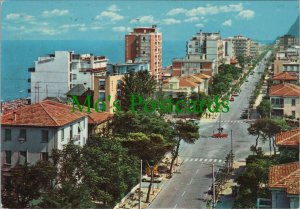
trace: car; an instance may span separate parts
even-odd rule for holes
[[[234,101],[234,97],[232,97],[228,100],[230,101]]]
[[[248,80],[245,80],[245,82],[248,82]]]
[[[242,113],[241,117],[239,118],[244,119],[248,119],[248,113],[244,113],[246,112]]]
[[[231,95],[234,96],[239,96],[238,92],[235,92]]]
[[[142,177],[142,182],[151,182],[151,176],[145,175]],[[154,177],[153,180],[154,183],[158,183],[162,182],[162,177],[160,176],[156,177]]]

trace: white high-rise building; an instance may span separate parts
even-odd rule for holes
[[[68,51],[55,51],[55,54],[51,54],[47,56],[43,57],[38,57],[38,59],[35,63],[35,67],[29,68],[28,70],[31,74],[29,81],[31,83],[31,87],[29,91],[31,94],[31,103],[36,103],[48,97],[64,96],[66,92],[73,88],[77,84],[83,84],[87,88],[93,89],[93,75],[98,72],[106,70],[107,61],[106,57],[102,56],[95,56],[92,54],[74,54],[74,52]]]

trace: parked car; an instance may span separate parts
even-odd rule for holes
[[[145,175],[142,177],[142,182],[150,182],[151,180],[151,176]],[[162,177],[161,176],[155,177],[154,175],[153,182],[156,183],[160,183],[162,181]]]
[[[248,113],[244,112],[243,112],[240,118],[243,119],[248,119]]]
[[[239,96],[238,92],[235,92],[231,95],[234,96]]]
[[[234,97],[232,97],[228,100],[230,101],[234,101]]]

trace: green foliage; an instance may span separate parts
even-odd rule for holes
[[[144,101],[150,98],[152,98],[156,89],[156,82],[152,76],[150,75],[148,71],[140,71],[136,72],[129,72],[131,73],[125,75],[122,81],[123,81],[121,85],[121,108],[126,111],[130,110],[131,104],[131,97],[132,95],[141,96]]]
[[[52,181],[56,174],[56,167],[52,165],[48,162],[43,162],[41,161],[32,166],[29,166],[26,164],[22,166],[13,167],[11,170],[11,181],[7,182],[4,186],[4,190],[2,192],[2,202],[5,207],[10,208],[26,208],[30,206],[32,201],[40,197],[40,192],[43,191],[45,192],[50,190],[52,187]]]
[[[262,100],[262,101],[257,108],[257,110],[260,114],[262,118],[269,118],[271,110],[271,104],[269,100]],[[257,94],[256,98],[258,96]]]
[[[112,127],[113,134],[116,136],[120,136],[125,137],[129,135],[127,134],[134,133],[139,133],[139,132],[143,133],[147,135],[153,134],[158,134],[162,135],[164,139],[171,142],[174,136],[174,132],[172,128],[169,123],[168,123],[161,117],[154,114],[148,113],[134,113],[127,111],[129,112],[115,114],[111,127]]]
[[[276,160],[278,164],[282,164],[286,163],[295,162],[299,160],[299,149],[295,148],[280,148],[280,154],[276,156]]]
[[[113,206],[118,201],[128,192],[133,185],[137,183],[139,169],[139,159],[129,154],[127,150],[116,140],[108,138],[93,136],[88,139],[87,142],[82,151],[82,162],[84,169],[84,174],[83,183],[89,188],[92,199],[99,202],[103,202],[107,205]]]

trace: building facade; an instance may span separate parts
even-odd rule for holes
[[[250,51],[251,41],[250,39],[241,35],[238,35],[231,38],[233,42],[235,55],[237,57],[241,56],[244,57],[250,57],[251,55]]]
[[[125,36],[125,62],[130,63],[140,62],[140,61],[144,62],[149,63],[150,67],[150,71],[151,75],[155,77],[156,81],[160,79],[162,74],[162,34],[158,32],[155,25],[151,27],[144,27],[134,28],[132,33],[131,32]]]
[[[149,63],[143,62],[145,63],[133,63],[115,64],[107,64],[107,75],[123,75],[132,72],[144,71],[148,71],[150,70]]]
[[[70,51],[55,51],[55,54],[51,54],[45,57],[38,57],[38,61],[35,61],[35,66],[28,69],[31,74],[28,80],[31,84],[31,88],[27,91],[31,94],[31,103],[36,103],[48,97],[55,97],[63,95],[77,84],[83,84],[87,88],[93,89],[93,72],[106,71],[106,65],[108,60],[103,56],[95,56],[91,54],[84,54],[80,55]]]
[[[2,116],[1,125],[1,141],[2,173],[3,181],[10,176],[10,169],[16,165],[26,163],[33,164],[40,160],[48,160],[53,149],[62,149],[64,145],[70,142],[81,146],[85,145],[88,135],[88,118],[86,114],[79,112],[71,113],[73,107],[52,101],[44,100],[42,102],[19,108]]]

